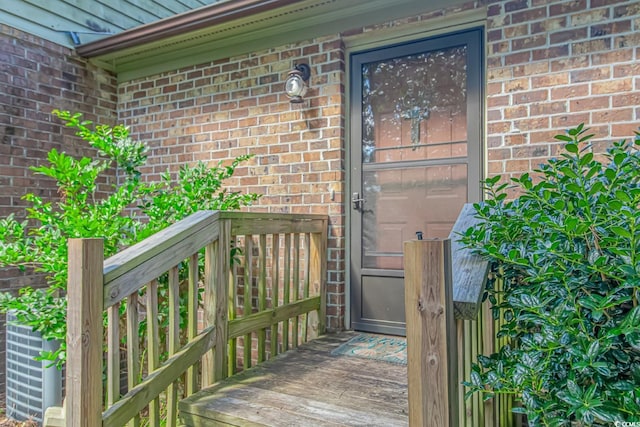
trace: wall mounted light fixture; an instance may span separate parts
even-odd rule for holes
[[[310,76],[311,69],[308,64],[304,63],[294,65],[294,67],[288,74],[285,83],[285,92],[291,103],[302,103],[307,90],[307,82]]]

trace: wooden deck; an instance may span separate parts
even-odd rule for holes
[[[361,358],[330,355],[333,349],[355,335],[351,331],[335,335],[328,335],[308,343],[191,396],[180,403],[180,413],[183,424],[191,427],[234,426],[408,426],[406,366]]]

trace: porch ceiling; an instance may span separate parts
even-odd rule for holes
[[[119,81],[126,81],[162,72],[273,47],[288,43],[341,32],[345,30],[387,21],[464,3],[464,0],[234,0],[229,2],[215,4],[140,27],[78,47],[77,52],[81,55],[90,58],[100,66],[116,73]]]

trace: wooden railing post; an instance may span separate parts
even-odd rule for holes
[[[66,426],[71,427],[93,427],[102,425],[102,364],[103,318],[104,299],[103,294],[103,275],[104,255],[102,239],[68,239],[68,270],[67,355],[66,380]]]
[[[228,284],[230,269],[230,254],[231,220],[222,218],[219,222],[219,236],[218,240],[208,245],[205,250],[204,305],[204,328],[214,326],[216,331],[215,338],[214,350],[206,355],[203,360],[203,387],[208,386],[226,377],[228,372],[227,361],[228,319]]]
[[[409,424],[412,427],[425,427],[458,426],[458,399],[457,344],[452,295],[451,262],[451,248],[450,239],[444,240],[418,240],[404,242],[405,282],[405,301],[408,368]]]

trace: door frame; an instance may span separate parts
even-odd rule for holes
[[[487,56],[486,29],[487,16],[486,9],[482,8],[464,12],[438,20],[410,24],[400,28],[343,38],[345,49],[345,89],[344,94],[345,104],[345,131],[344,136],[346,173],[343,193],[344,197],[345,227],[345,288],[344,327],[348,330],[352,329],[352,292],[351,239],[353,224],[353,212],[351,208],[352,162],[352,127],[355,121],[352,115],[352,102],[351,59],[352,55],[379,48],[383,48],[476,29],[481,30],[480,89],[480,103],[479,120],[481,121],[478,152],[478,160],[475,164],[480,168],[479,175],[482,180],[486,178],[486,107],[486,60]],[[356,121],[356,125],[360,125],[360,121]],[[479,199],[483,198],[482,191]]]

